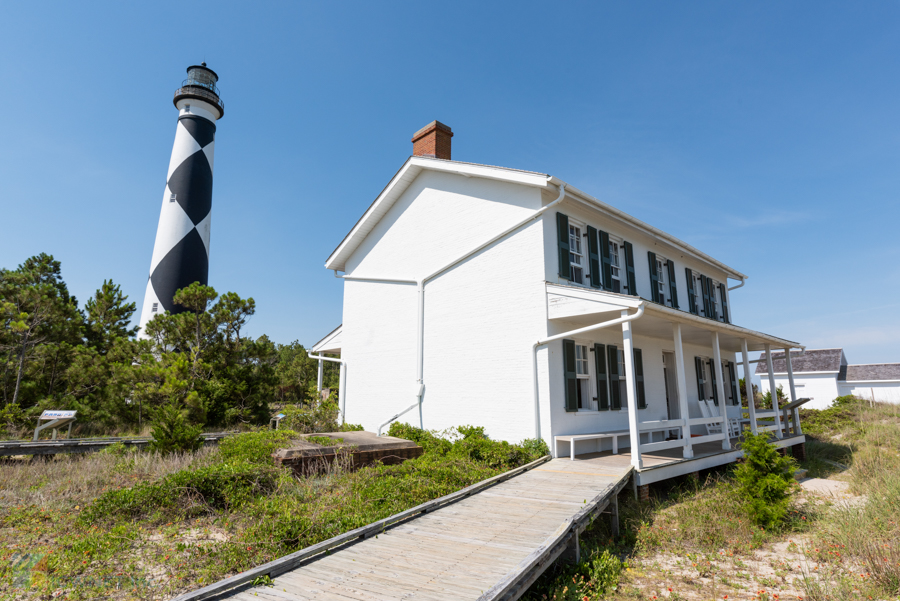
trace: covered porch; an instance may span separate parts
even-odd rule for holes
[[[562,332],[539,342],[537,346],[559,340],[567,341],[586,336],[614,336],[622,342],[624,365],[621,376],[625,382],[621,403],[627,407],[627,427],[564,431],[554,427],[552,442],[554,455],[573,458],[606,455],[627,461],[636,469],[636,482],[645,484],[735,461],[742,453],[738,447],[743,431],[767,432],[778,448],[805,443],[797,409],[803,400],[797,400],[790,363],[790,349],[802,348],[798,343],[719,321],[715,321],[635,297],[573,286],[547,283],[548,319]],[[774,397],[772,409],[760,412],[754,407],[751,377],[745,377],[746,403],[737,389],[737,375],[733,359],[742,364],[744,374],[751,374],[749,351],[765,351],[765,360],[770,363],[772,347],[786,350],[790,386],[791,402],[782,408]],[[654,340],[653,353],[665,348],[664,374],[653,373],[642,365],[640,349],[635,355],[635,337]],[[664,393],[646,384],[651,378],[665,378]],[[654,419],[667,404],[668,419]],[[686,348],[696,350],[692,361],[686,360]],[[609,450],[601,450],[597,441],[608,440]],[[641,414],[656,414],[644,419]]]

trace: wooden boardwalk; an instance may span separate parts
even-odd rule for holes
[[[567,549],[577,547],[577,535],[603,510],[611,511],[617,524],[616,494],[626,485],[632,468],[603,458],[549,460],[505,481],[484,488],[467,497],[378,532],[374,535],[313,556],[286,571],[273,568],[272,586],[243,586],[213,594],[184,594],[178,600],[220,599],[227,598],[239,601],[383,601],[399,599],[460,600],[517,599],[538,576]]]

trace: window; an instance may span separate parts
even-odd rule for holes
[[[617,353],[618,359],[618,373],[621,374],[619,382],[619,397],[621,400],[623,405],[626,405],[627,395],[627,384],[625,374],[626,374],[624,358],[624,352],[622,349],[618,349]]]
[[[719,315],[717,297],[719,286],[718,282],[710,278],[707,278],[707,283],[709,290],[710,314],[707,316],[718,321]]]
[[[697,272],[691,271],[691,289],[692,303],[694,307],[700,307],[700,300],[702,292],[700,276]]]
[[[154,302],[152,305],[152,312],[155,313],[157,312],[158,308],[158,303]]]
[[[666,299],[666,291],[667,273],[665,266],[666,261],[664,258],[657,256],[656,262],[658,278],[657,287],[658,285],[659,296],[661,304],[667,305],[671,306],[671,299]]]
[[[584,345],[576,344],[575,351],[578,410],[591,409],[595,409],[591,400],[588,361],[588,347]]]
[[[582,232],[581,227],[570,222],[569,227],[569,258],[571,273],[571,280],[579,284],[583,283],[584,258],[582,244]]]
[[[177,200],[177,196],[174,192],[170,195],[169,202],[176,202]]]
[[[611,292],[621,293],[622,289],[620,273],[620,267],[619,250],[620,246],[619,242],[610,239],[609,244],[611,275]]]

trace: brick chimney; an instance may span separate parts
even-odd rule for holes
[[[450,127],[437,121],[434,121],[429,124],[415,133],[412,140],[414,146],[413,151],[413,156],[420,156],[451,160],[451,139],[453,135],[452,131]]]

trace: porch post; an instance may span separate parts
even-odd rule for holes
[[[321,392],[323,384],[323,368],[324,362],[321,358],[318,361],[317,385],[317,392]]]
[[[755,400],[753,395],[752,376],[750,368],[748,353],[748,345],[746,339],[741,339],[743,366],[745,385],[745,389],[748,401],[749,416],[752,434],[757,434],[757,423],[755,405]]]
[[[689,410],[688,405],[684,357],[681,330],[681,324],[676,322],[673,326],[673,334],[675,353],[675,365],[677,392],[681,417],[686,422],[682,429],[682,435],[685,441],[685,445],[683,449],[683,457],[687,459],[693,457],[691,438],[691,431]]]
[[[726,400],[726,390],[724,386],[724,382],[718,332],[713,330],[712,338],[714,370],[717,388],[719,392],[719,413],[723,417],[722,428],[724,435],[722,446],[724,450],[731,450],[730,435],[730,428]]]
[[[625,370],[627,403],[629,420],[629,434],[631,446],[631,464],[637,469],[642,469],[642,463],[640,449],[640,437],[638,427],[638,418],[636,400],[636,394],[631,323],[627,321],[622,323],[624,364]],[[623,318],[628,316],[628,311],[624,310],[620,313]]]
[[[790,401],[794,403],[797,399],[791,361],[790,348],[784,349],[786,359],[786,363],[790,392]],[[799,412],[797,408],[792,410],[793,432],[796,435],[802,434],[799,421]]]
[[[771,354],[771,344],[765,344],[765,352],[768,372],[768,376],[770,387],[770,393],[774,414],[776,430],[775,429],[776,437],[780,439],[784,437],[781,428],[781,418],[778,405],[777,391],[775,383],[774,369]]]

